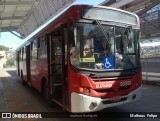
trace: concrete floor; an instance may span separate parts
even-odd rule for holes
[[[66,112],[62,110],[62,108],[56,105],[51,106],[47,105],[47,103],[41,94],[32,88],[28,86],[22,86],[22,80],[16,74],[16,73],[15,69],[8,69],[6,70],[0,70],[0,112],[51,112],[59,112],[63,114]],[[160,87],[158,86],[144,84],[143,87],[143,92],[142,99],[139,101],[135,103],[127,105],[122,105],[115,107],[109,108],[102,111],[103,113],[114,112],[142,112],[160,112]],[[53,118],[33,119],[1,119],[0,117],[0,121],[73,121],[82,121],[82,120],[81,118]],[[154,119],[150,118],[131,118],[133,119],[124,118],[123,121],[150,121],[154,120],[155,121],[159,121],[160,119],[158,118]],[[94,119],[88,118],[84,118],[83,121],[91,121],[89,120],[96,121],[106,121],[106,118],[99,118],[101,119],[93,118]],[[118,118],[114,119],[107,119],[107,121],[112,121],[121,120]]]

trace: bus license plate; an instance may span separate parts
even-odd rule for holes
[[[112,102],[117,102],[121,100],[122,98],[122,96],[113,96],[115,97],[111,97],[110,100]]]

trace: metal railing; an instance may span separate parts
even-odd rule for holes
[[[148,58],[141,58],[142,73],[142,79],[145,80],[153,80],[160,81],[160,57],[152,57]]]

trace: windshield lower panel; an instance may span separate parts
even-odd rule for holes
[[[113,26],[106,25],[102,25],[101,29],[97,24],[86,24],[78,23],[80,24],[76,24],[76,33],[75,31],[76,36],[76,40],[75,47],[72,47],[71,52],[72,53],[71,58],[71,63],[74,67],[83,69],[100,70],[104,71],[105,70],[126,69],[131,69],[136,67],[140,65],[139,58],[139,41],[138,43],[139,37],[139,30],[135,29],[131,29],[131,30],[126,28]]]

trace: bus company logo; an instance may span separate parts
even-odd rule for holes
[[[96,84],[96,88],[108,88],[112,87],[112,84]]]
[[[2,118],[11,118],[11,113],[2,113]]]

